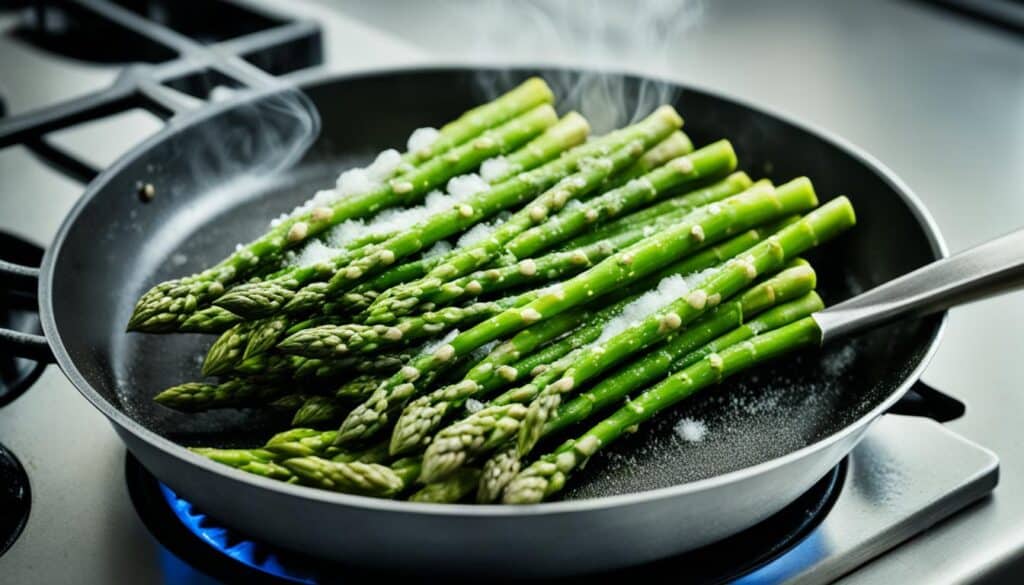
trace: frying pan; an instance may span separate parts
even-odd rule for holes
[[[133,455],[162,482],[221,521],[266,542],[346,563],[420,571],[460,571],[476,575],[547,576],[626,566],[697,548],[745,529],[785,507],[837,464],[855,445],[871,423],[914,383],[935,351],[944,322],[944,313],[890,323],[844,341],[757,369],[688,400],[591,462],[562,500],[525,507],[419,504],[332,493],[246,474],[191,453],[183,446],[201,444],[256,445],[274,429],[274,418],[253,412],[222,412],[186,416],[155,406],[151,397],[167,386],[199,377],[199,362],[209,337],[126,334],[124,328],[137,297],[155,283],[201,269],[265,230],[266,220],[329,184],[344,165],[365,162],[376,150],[401,144],[411,128],[440,124],[484,99],[478,81],[481,74],[515,83],[533,74],[564,80],[581,74],[570,70],[485,70],[448,67],[309,79],[300,84],[321,115],[322,131],[299,163],[284,171],[259,173],[246,169],[244,151],[225,157],[223,144],[254,123],[245,117],[245,100],[214,106],[167,128],[130,152],[92,182],[63,223],[38,272],[6,266],[9,281],[38,279],[39,309],[45,337],[8,332],[1,338],[16,354],[46,359],[50,353],[81,394],[108,418]],[[686,131],[698,145],[726,136],[733,142],[744,170],[779,181],[809,175],[823,200],[847,193],[858,212],[858,227],[827,245],[827,254],[808,256],[819,272],[819,289],[831,305],[947,255],[934,223],[915,195],[885,167],[848,143],[779,115],[694,87],[675,86],[674,104],[686,120]],[[841,312],[824,314],[828,331],[890,317],[904,309],[938,308],[925,281],[946,278],[939,290],[959,289],[965,262],[950,271],[929,271]],[[679,441],[671,427],[683,416],[704,421],[709,433],[701,444]],[[985,254],[968,257],[967,271],[992,277],[1020,276],[992,267],[1008,257]],[[623,96],[638,96],[650,80],[624,75]],[[140,184],[152,185],[155,196],[147,202],[137,196]]]

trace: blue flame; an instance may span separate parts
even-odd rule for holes
[[[298,583],[316,584],[318,580],[308,569],[304,570],[256,542],[243,538],[226,528],[218,526],[206,515],[196,510],[191,503],[181,498],[165,485],[160,484],[161,492],[173,512],[186,528],[204,542],[216,550],[249,567],[275,577]]]
[[[195,510],[191,503],[179,497],[167,486],[160,484],[161,491],[174,513],[188,530],[214,549],[243,564],[272,576],[297,583],[315,584],[320,580],[307,568],[302,568],[299,561],[278,555],[259,543],[244,539],[226,528],[215,525],[211,519],[204,514]],[[736,585],[763,585],[781,583],[821,559],[828,552],[819,530],[815,530],[799,544],[780,557],[733,582]],[[166,559],[165,568],[175,567],[169,572],[176,573],[187,570],[177,557]],[[192,577],[179,580],[170,578],[169,582],[195,583]]]

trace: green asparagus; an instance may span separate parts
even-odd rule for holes
[[[304,242],[344,220],[371,215],[385,207],[411,203],[422,197],[431,189],[452,177],[472,169],[489,157],[512,150],[556,122],[556,116],[549,104],[551,97],[548,91],[522,100],[533,108],[518,117],[485,132],[470,143],[464,143],[439,156],[430,159],[414,169],[380,187],[365,193],[344,198],[326,207],[318,207],[307,213],[285,219],[264,235],[237,251],[217,265],[198,274],[161,283],[143,295],[137,304],[128,325],[129,330],[153,332],[173,331],[197,309],[223,294],[226,288],[251,272],[279,258],[284,250]]]
[[[526,504],[539,502],[562,490],[570,474],[600,449],[610,444],[632,428],[681,400],[706,387],[720,382],[727,377],[750,367],[804,347],[820,344],[821,332],[813,318],[806,317],[800,320],[729,347],[718,353],[712,353],[694,364],[673,375],[636,398],[577,438],[568,441],[551,453],[542,457],[515,476],[505,489],[502,502],[509,504]]]

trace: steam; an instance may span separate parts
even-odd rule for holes
[[[211,114],[213,118],[223,118],[219,124],[202,123],[196,130],[204,135],[201,140],[189,141],[189,149],[181,154],[187,158],[189,169],[200,182],[216,183],[243,177],[249,179],[272,176],[299,161],[319,135],[321,122],[315,105],[301,90],[289,83],[249,68],[231,72],[249,78],[255,85],[254,89],[218,86],[211,89],[209,97],[210,103],[192,113],[201,117]]]
[[[667,77],[673,71],[671,49],[674,40],[698,24],[703,13],[702,0],[655,0],[633,1],[569,0],[479,1],[453,0],[446,5],[449,10],[459,10],[461,18],[454,19],[472,22],[472,27],[460,28],[458,34],[465,37],[469,59],[476,64],[554,65],[588,70],[583,75],[566,71],[544,76],[558,97],[560,109],[575,109],[585,116],[598,134],[635,122],[659,105],[674,101],[677,93],[669,83],[647,79],[637,82],[622,73]],[[481,74],[477,80],[485,98],[492,99],[521,80],[510,70]]]

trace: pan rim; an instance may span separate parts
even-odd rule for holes
[[[311,499],[322,503],[406,514],[469,517],[479,519],[557,515],[646,503],[711,490],[780,468],[843,440],[872,422],[896,402],[924,372],[937,351],[948,320],[948,313],[943,311],[922,359],[889,396],[870,411],[836,433],[780,457],[720,475],[687,483],[631,493],[520,506],[464,504],[436,504],[390,500],[338,493],[271,480],[219,464],[151,431],[129,417],[99,393],[82,375],[65,347],[56,322],[51,293],[55,271],[67,234],[87,205],[124,168],[169,137],[262,95],[257,93],[242,101],[211,104],[169,124],[128,151],[94,180],[64,218],[43,258],[39,281],[40,316],[44,333],[61,370],[84,397],[113,423],[163,453],[214,474],[286,495]],[[353,81],[397,75],[462,72],[596,72],[644,78],[699,92],[719,100],[732,103],[779,120],[832,144],[872,170],[900,197],[923,228],[933,253],[939,258],[948,257],[948,250],[935,221],[920,199],[892,170],[857,145],[833,133],[774,108],[753,104],[747,100],[700,84],[636,72],[555,65],[504,64],[432,63],[422,65],[404,65],[346,72],[313,71],[287,76],[302,89],[310,85]]]

